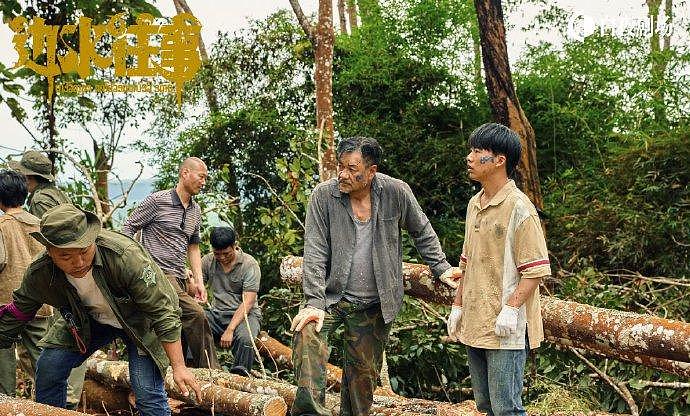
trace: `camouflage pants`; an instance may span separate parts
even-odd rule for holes
[[[343,353],[340,415],[367,415],[372,405],[374,391],[382,363],[382,358],[388,339],[391,323],[385,325],[379,304],[364,306],[356,305],[342,300],[327,311],[322,330],[317,333],[313,322],[306,325],[301,332],[295,334],[293,341],[293,360],[298,389],[291,411],[291,415],[312,415],[331,416],[331,411],[325,407],[326,365],[329,355],[328,337],[333,331],[344,325]]]

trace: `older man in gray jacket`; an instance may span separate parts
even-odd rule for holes
[[[403,293],[401,228],[408,231],[422,257],[437,277],[452,278],[453,269],[446,259],[436,234],[406,182],[376,172],[383,152],[376,139],[360,137],[342,139],[338,147],[338,178],[323,182],[315,188],[308,205],[305,232],[303,286],[306,304],[293,319],[291,329],[295,331],[293,359],[298,387],[291,414],[331,415],[325,407],[325,366],[328,359],[328,336],[337,328],[344,324],[344,359],[340,415],[365,415],[369,413],[391,325],[402,305]]]

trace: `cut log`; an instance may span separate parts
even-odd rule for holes
[[[10,397],[0,393],[0,413],[4,416],[10,415],[15,416],[43,416],[47,415],[54,416],[87,416],[87,414],[38,403],[32,401]]]
[[[128,401],[129,390],[127,389],[108,387],[97,381],[89,379],[85,379],[83,386],[82,401],[79,407],[84,408],[97,413],[107,413],[119,410],[130,410],[130,405]]]
[[[674,361],[690,362],[690,324],[651,316],[600,308],[547,296],[542,296],[541,301],[544,330],[548,340],[566,339],[580,344],[582,349],[589,345],[603,347],[598,349],[615,350],[625,354],[638,355]],[[403,274],[405,291],[408,295],[444,305],[451,305],[454,290],[433,277],[427,265],[403,263]],[[287,284],[301,284],[302,268],[302,257],[288,256],[281,263],[281,276]],[[634,360],[645,365],[653,360]]]
[[[164,377],[165,389],[170,397],[189,403],[193,403],[198,407],[211,411],[240,415],[254,416],[269,415],[284,416],[287,411],[287,406],[284,400],[277,395],[271,396],[263,394],[250,393],[217,386],[211,382],[200,383],[201,389],[201,397],[194,402],[193,393],[186,397],[181,394],[173,379],[170,368]],[[107,361],[95,355],[87,360],[87,373],[90,377],[108,385],[130,388],[128,363],[123,361]]]

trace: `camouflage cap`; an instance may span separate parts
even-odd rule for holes
[[[50,209],[43,214],[40,223],[40,231],[32,232],[31,235],[43,245],[61,248],[84,248],[93,244],[101,228],[101,223],[97,216],[91,212],[82,210],[71,204],[60,204]]]
[[[52,182],[56,180],[52,174],[52,163],[49,158],[44,155],[40,152],[33,150],[29,150],[24,153],[20,161],[9,161],[8,166],[12,169],[20,172],[26,175],[31,175],[40,176]]]

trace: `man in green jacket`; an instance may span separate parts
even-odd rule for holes
[[[184,395],[189,394],[188,387],[192,388],[199,398],[200,392],[198,384],[185,365],[180,342],[181,327],[176,295],[168,280],[138,243],[124,235],[103,229],[97,217],[70,204],[62,204],[47,211],[41,219],[40,231],[30,234],[46,247],[46,252],[36,258],[28,268],[20,288],[14,291],[12,303],[0,307],[0,348],[5,348],[15,342],[21,329],[44,303],[54,306],[62,315],[51,328],[41,343],[44,349],[37,363],[36,378],[36,401],[63,408],[66,404],[66,381],[71,369],[78,366],[95,351],[118,337],[126,344],[129,356],[130,378],[138,409],[145,416],[170,414],[161,374],[165,374],[168,364],[172,365],[173,379]]]
[[[67,203],[71,203],[70,199],[60,190],[55,185],[55,178],[52,174],[53,165],[49,158],[37,151],[33,150],[29,150],[24,153],[20,161],[9,161],[8,164],[10,168],[24,174],[27,179],[28,188],[30,193],[27,200],[28,210],[31,214],[39,218],[49,209],[60,204]]]

